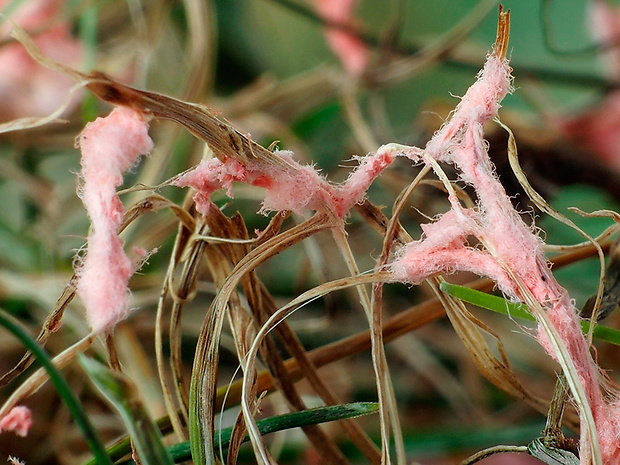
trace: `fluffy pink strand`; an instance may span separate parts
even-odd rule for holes
[[[502,269],[506,265],[527,287],[537,300],[548,307],[548,316],[565,343],[587,396],[599,436],[601,454],[605,464],[620,463],[620,411],[616,400],[606,403],[599,384],[598,369],[590,354],[588,345],[580,329],[577,313],[567,293],[555,280],[548,267],[542,248],[543,243],[518,216],[498,179],[488,156],[483,135],[483,125],[496,115],[502,99],[511,89],[510,69],[507,61],[491,54],[477,80],[462,99],[449,122],[438,131],[427,145],[426,152],[436,159],[455,164],[459,169],[463,180],[474,187],[478,198],[478,212],[462,208],[455,199],[450,199],[454,208],[434,222],[423,227],[425,237],[404,247],[391,265],[396,280],[417,283],[438,272],[471,271],[494,279],[502,291],[515,298],[519,298],[517,287]],[[488,247],[487,251],[473,250],[466,245],[467,235],[475,235]],[[555,352],[545,332],[539,327],[538,340],[549,354],[557,359]],[[582,463],[586,464],[591,447],[584,429],[581,439]]]
[[[79,137],[77,141],[82,153],[82,178],[81,197],[90,217],[92,226],[88,239],[87,254],[79,271],[79,279],[77,291],[85,305],[88,320],[93,331],[97,332],[109,329],[126,316],[129,306],[128,282],[134,270],[134,265],[123,249],[123,242],[118,235],[124,212],[124,208],[116,192],[116,188],[122,184],[122,174],[134,164],[140,155],[148,153],[153,149],[153,143],[148,134],[148,124],[141,115],[127,108],[117,108],[109,115],[88,124]]]
[[[193,187],[197,191],[194,198],[199,212],[207,214],[211,205],[210,196],[216,191],[222,188],[226,189],[231,197],[233,182],[242,182],[264,188],[266,190],[261,212],[290,210],[299,213],[308,210],[330,210],[340,218],[344,218],[355,204],[361,202],[365,198],[367,189],[386,167],[390,165],[397,155],[394,150],[386,148],[372,155],[362,158],[359,166],[343,184],[335,186],[323,178],[314,167],[301,165],[292,158],[292,151],[279,151],[275,153],[286,160],[291,168],[287,169],[271,166],[267,169],[256,167],[246,167],[231,158],[223,162],[217,159],[212,159],[201,162],[197,167],[176,179],[173,184],[180,187]]]
[[[0,420],[0,433],[7,431],[12,431],[19,436],[26,437],[32,425],[32,414],[30,408],[23,406],[15,406]]]
[[[345,69],[351,75],[359,75],[363,72],[367,65],[369,60],[369,53],[368,48],[364,42],[354,35],[333,27],[328,27],[325,31],[325,35],[328,43],[335,55],[339,58]],[[318,12],[323,19],[335,23],[346,25],[352,24],[353,13],[355,8],[356,0],[315,0],[315,5]]]

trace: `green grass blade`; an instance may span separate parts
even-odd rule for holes
[[[207,438],[209,435],[205,434],[205,429],[200,415],[202,410],[200,401],[202,397],[201,393],[202,389],[200,385],[201,381],[192,374],[190,385],[189,400],[189,409],[188,428],[191,447],[191,459],[195,465],[207,465],[205,441],[203,438]]]
[[[613,328],[608,327],[597,324],[594,328],[593,333],[593,338],[616,345],[620,346],[620,331]],[[585,333],[589,332],[590,322],[586,320],[581,322],[582,331]]]
[[[378,404],[373,402],[357,402],[333,406],[316,408],[303,411],[291,413],[260,420],[257,423],[260,433],[264,435],[278,431],[304,426],[340,420],[353,418],[378,412]],[[168,449],[175,463],[183,462],[191,459],[191,454],[189,441],[171,446]],[[228,447],[232,432],[232,428],[226,428],[216,433],[215,440],[215,444],[221,444],[224,450]],[[124,465],[136,465],[132,459],[121,463]],[[244,442],[249,439],[246,435]]]
[[[535,321],[534,317],[529,311],[526,304],[510,302],[500,297],[484,293],[480,291],[465,287],[444,282],[441,283],[440,288],[443,292],[466,302],[494,312],[529,321]],[[599,340],[620,346],[620,331],[615,329],[600,325],[596,325],[593,331],[593,337]],[[581,322],[582,332],[587,333],[591,324],[589,321],[585,320]]]
[[[95,458],[97,464],[104,465],[112,463],[99,436],[87,416],[64,377],[54,365],[49,355],[29,334],[18,321],[5,311],[0,308],[0,325],[4,327],[19,339],[22,344],[29,350],[47,372],[59,395],[65,403],[69,411],[80,428]]]
[[[494,312],[525,320],[535,322],[535,317],[529,311],[528,306],[522,303],[510,302],[502,298],[466,287],[448,283],[444,281],[440,284],[440,288],[443,292],[466,302]]]
[[[128,377],[119,372],[115,372],[98,362],[84,356],[79,356],[80,363],[94,383],[110,402],[119,412],[129,432],[142,464],[147,465],[173,465],[173,460],[163,443],[161,433],[150,418],[139,398],[135,385]]]

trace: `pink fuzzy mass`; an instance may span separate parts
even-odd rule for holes
[[[426,152],[435,159],[452,163],[458,167],[461,179],[474,187],[480,208],[471,211],[462,207],[455,198],[449,198],[453,209],[433,223],[422,226],[425,237],[402,248],[391,265],[395,280],[416,283],[438,272],[470,271],[492,278],[504,292],[515,298],[521,297],[516,285],[504,269],[510,269],[548,311],[548,316],[560,336],[575,367],[584,390],[597,428],[600,449],[604,464],[620,464],[620,411],[618,399],[606,399],[599,385],[598,369],[590,354],[588,345],[581,331],[576,311],[566,291],[556,282],[547,265],[542,248],[542,240],[531,231],[513,208],[489,160],[483,134],[483,125],[496,115],[502,99],[511,89],[510,69],[506,61],[491,54],[477,80],[467,92],[451,118],[434,136],[426,147]],[[588,463],[592,447],[589,437],[583,427],[580,444],[582,464]],[[539,326],[538,341],[553,358],[559,357],[544,330]],[[473,249],[467,246],[467,238],[470,234],[476,237],[485,245],[486,250]]]
[[[331,211],[341,218],[345,217],[353,206],[364,199],[367,189],[381,172],[393,162],[397,155],[395,151],[387,147],[361,159],[361,163],[342,185],[332,185],[320,175],[314,167],[301,165],[292,158],[292,151],[279,151],[275,153],[290,163],[288,169],[272,166],[267,169],[259,167],[244,167],[232,158],[222,162],[216,158],[201,162],[197,167],[175,180],[174,185],[181,187],[193,187],[197,192],[194,198],[199,212],[207,214],[211,205],[210,196],[217,190],[223,188],[227,189],[228,195],[232,196],[231,188],[234,182],[242,182],[266,189],[261,212],[290,210],[299,213],[308,210]]]
[[[555,128],[569,141],[587,150],[613,169],[620,170],[620,91],[615,90],[606,94],[599,103],[578,114],[570,113],[559,115],[549,115],[550,125]],[[620,40],[620,7],[610,5],[607,1],[597,0],[590,3],[590,28],[597,43],[607,47],[601,55],[612,79],[617,80],[620,75],[620,49],[617,45]]]
[[[332,27],[328,27],[325,32],[326,39],[333,52],[340,60],[347,72],[352,75],[358,75],[362,73],[368,64],[369,56],[368,48],[364,42],[354,35],[342,30]],[[315,0],[315,5],[318,12],[322,18],[333,23],[351,26],[356,0]]]
[[[61,73],[42,66],[35,61],[21,44],[8,42],[0,51],[0,117],[0,121],[6,121],[14,118],[37,115],[46,115],[54,111],[64,103],[75,81]],[[71,36],[70,23],[59,21],[63,7],[63,0],[30,0],[26,2],[21,2],[10,17],[11,21],[29,31],[43,31],[36,34],[33,39],[44,55],[74,67],[78,66],[82,60],[83,48],[80,41]],[[0,39],[6,40],[10,38],[11,23],[5,22],[0,28]],[[0,0],[0,9],[5,13],[8,6],[13,3],[8,0]],[[74,98],[66,111],[73,109],[80,99]]]
[[[88,239],[87,255],[79,271],[79,279],[77,290],[85,305],[89,322],[93,331],[98,332],[111,327],[126,316],[129,306],[128,282],[134,270],[134,266],[123,250],[123,241],[117,236],[124,214],[124,208],[116,192],[116,188],[122,184],[122,174],[132,166],[141,154],[149,153],[154,145],[148,134],[148,124],[140,114],[125,108],[118,108],[105,118],[99,118],[86,126],[77,141],[82,153],[82,178],[81,197],[90,217],[92,226]]]
[[[24,406],[16,406],[9,411],[7,415],[0,419],[0,433],[7,431],[12,431],[19,436],[26,437],[32,424],[32,415],[30,409]]]

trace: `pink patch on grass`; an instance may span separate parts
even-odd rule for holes
[[[369,53],[368,48],[364,42],[354,35],[334,27],[328,27],[325,31],[325,35],[328,43],[334,53],[340,60],[347,72],[352,75],[359,75],[363,72],[367,65],[369,60]],[[353,24],[353,16],[356,0],[315,0],[315,4],[317,11],[322,18],[328,21],[336,24],[349,25]]]
[[[414,284],[418,284],[433,275],[440,273],[450,273],[456,271],[467,271],[494,279],[503,291],[515,295],[514,285],[493,256],[487,251],[472,248],[466,245],[467,236],[472,235],[477,228],[474,222],[460,216],[452,209],[433,223],[421,225],[425,237],[409,244],[400,250],[391,266],[392,271],[396,280]]]
[[[20,43],[8,43],[0,49],[0,115],[0,121],[7,121],[14,118],[29,116],[44,116],[50,114],[65,102],[74,83],[73,79],[58,72],[44,67],[35,62]],[[10,19],[16,24],[28,31],[44,30],[33,37],[34,41],[44,55],[70,66],[76,67],[81,63],[83,52],[81,43],[72,37],[69,23],[56,22],[64,2],[56,0],[31,0],[26,2],[22,2]],[[7,40],[10,36],[10,23],[6,22],[0,29],[0,38]],[[11,1],[8,0],[0,0],[0,9],[4,9]],[[77,105],[78,99],[75,97],[68,111]]]
[[[597,156],[602,162],[616,170],[620,170],[620,90],[609,91],[600,102],[578,114],[551,115],[549,119],[550,125],[561,133],[567,140]],[[607,1],[597,0],[590,3],[590,28],[597,43],[607,48],[602,56],[610,77],[614,80],[620,79],[620,7],[610,5]]]
[[[29,408],[22,406],[15,406],[0,420],[0,433],[7,431],[12,431],[19,436],[26,437],[32,424],[32,414]]]
[[[241,166],[234,160],[212,160],[205,162],[176,180],[177,186],[191,186],[197,189],[196,200],[199,210],[208,213],[210,195],[217,189],[226,188],[229,192],[233,182],[237,181],[263,186],[266,191],[262,211],[279,211],[328,210],[343,219],[355,204],[363,200],[370,185],[398,155],[406,156],[417,162],[425,153],[440,161],[457,165],[462,180],[474,187],[478,200],[478,209],[466,209],[454,198],[450,198],[452,209],[431,223],[423,225],[424,237],[400,249],[391,265],[394,281],[417,283],[439,272],[469,271],[492,278],[506,294],[515,299],[522,298],[509,270],[548,311],[549,318],[561,337],[576,368],[596,424],[604,463],[620,463],[620,405],[617,399],[603,395],[599,382],[598,368],[590,355],[588,345],[580,329],[577,313],[566,292],[555,280],[549,269],[542,247],[543,242],[521,219],[513,207],[494,171],[483,136],[483,125],[496,116],[503,98],[511,89],[511,70],[506,60],[491,54],[474,83],[462,99],[451,118],[434,136],[424,150],[390,144],[379,148],[377,152],[361,159],[360,164],[345,182],[339,185],[330,184],[312,166],[303,166],[294,161],[290,152],[275,152],[288,162],[289,167],[271,166]],[[558,357],[543,330],[539,328],[538,337],[541,344],[552,357]],[[584,428],[580,444],[584,463],[591,448]],[[475,248],[468,245],[467,238],[474,235],[484,247]]]
[[[87,255],[79,270],[79,279],[77,290],[85,305],[90,326],[96,332],[109,329],[126,316],[129,306],[128,282],[134,270],[134,265],[123,249],[123,242],[118,236],[124,213],[124,208],[116,192],[116,188],[122,184],[123,179],[122,174],[133,165],[141,154],[149,153],[154,145],[148,134],[148,124],[140,114],[125,108],[118,108],[105,118],[99,118],[86,126],[77,141],[82,153],[82,178],[81,197],[90,217],[92,226],[88,239]]]
[[[598,104],[594,108],[590,108],[577,115],[560,115],[553,118],[551,123],[569,141],[597,156],[597,158],[608,166],[620,171],[620,91],[615,91],[610,93]]]

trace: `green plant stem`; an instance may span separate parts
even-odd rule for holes
[[[4,327],[22,342],[26,348],[31,352],[47,372],[59,395],[65,403],[69,411],[80,428],[93,454],[98,465],[111,465],[112,463],[99,436],[64,377],[54,365],[51,358],[48,354],[28,333],[17,320],[5,311],[0,308],[0,325]]]
[[[526,304],[510,302],[500,297],[495,296],[469,288],[448,283],[444,281],[440,284],[440,289],[445,293],[469,303],[494,312],[529,321],[535,321],[535,317],[530,313]],[[593,330],[593,337],[599,340],[620,346],[620,331],[615,329],[596,324]],[[581,328],[584,333],[588,333],[590,326],[590,321],[584,320],[581,323]]]
[[[281,415],[257,421],[259,432],[263,435],[287,429],[345,419],[353,418],[378,412],[378,404],[374,402],[358,402],[354,403],[318,408]],[[191,453],[189,441],[169,446],[168,450],[175,463],[183,462],[191,459]],[[228,448],[233,428],[226,428],[215,432],[214,443],[220,444],[223,449]],[[122,448],[118,447],[114,451],[109,450],[110,455],[117,460],[131,450],[127,447]],[[135,465],[134,460],[127,460],[118,463],[124,465]],[[96,465],[97,461],[91,460],[84,465]],[[246,435],[244,442],[249,439]]]

